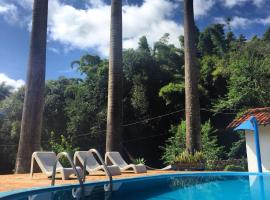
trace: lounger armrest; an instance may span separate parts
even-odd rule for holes
[[[61,171],[62,179],[62,180],[66,180],[69,179],[70,175],[74,174],[75,176],[75,173],[73,169],[74,168],[61,168],[60,173]],[[83,176],[83,172],[81,168],[77,166],[76,168],[79,174],[79,176],[83,177],[81,176]]]
[[[121,175],[121,171],[119,167],[116,165],[109,165],[111,166],[107,166],[107,167],[109,171],[112,176]]]
[[[137,164],[139,165],[135,165],[135,173],[146,173],[147,171],[146,166],[142,164]]]

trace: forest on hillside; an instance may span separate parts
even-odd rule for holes
[[[242,35],[237,36],[233,33],[229,24],[212,24],[201,31],[197,30],[196,39],[200,71],[199,85],[203,141],[203,152],[208,152],[209,159],[245,158],[245,143],[242,135],[229,130],[225,127],[236,117],[249,108],[270,106],[270,27],[266,30],[262,37],[255,36],[249,39]],[[143,158],[148,165],[157,167],[170,162],[164,158],[180,150],[176,146],[184,142],[182,137],[184,116],[184,88],[184,63],[183,36],[179,37],[180,48],[168,43],[169,33],[165,35],[150,48],[146,37],[140,37],[137,49],[124,49],[123,54],[123,70],[124,76],[123,85],[124,89],[122,102],[123,110],[123,145],[125,154],[134,158]],[[95,55],[86,54],[70,65],[80,72],[84,78],[70,78],[60,77],[56,80],[50,80],[46,81],[44,117],[41,146],[43,150],[65,151],[72,152],[77,149],[87,150],[93,147],[104,153],[106,126],[107,96],[108,78],[108,60]],[[6,84],[0,84],[0,172],[9,172],[13,170],[18,146],[24,96],[24,87],[13,93]]]

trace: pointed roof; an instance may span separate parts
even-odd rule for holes
[[[226,127],[229,128],[234,128],[238,126],[243,122],[247,120],[252,116],[253,116],[257,119],[258,125],[265,125],[270,124],[270,107],[266,107],[262,108],[256,108],[247,110],[241,117],[234,120]]]

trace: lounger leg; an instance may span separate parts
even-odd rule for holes
[[[34,158],[32,155],[31,162],[31,164],[30,175],[32,179],[34,172]]]

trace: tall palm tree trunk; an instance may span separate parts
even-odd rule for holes
[[[197,151],[201,149],[201,136],[200,131],[201,127],[200,120],[200,109],[198,89],[199,70],[198,63],[196,56],[195,31],[195,27],[193,7],[193,0],[184,0],[184,39],[185,61],[185,102],[186,124],[186,147],[188,152],[193,154],[196,150]]]
[[[106,143],[106,151],[121,151],[121,140],[122,130],[121,126],[122,122],[122,75],[122,16],[122,0],[111,0],[111,16],[110,39],[110,48],[109,69],[108,92],[107,124]]]
[[[40,148],[41,136],[42,123],[43,117],[44,97],[45,77],[46,53],[46,44],[47,26],[48,4],[48,0],[34,0],[31,38],[29,59],[27,77],[25,94],[22,117],[20,137],[15,169],[16,173],[26,173],[30,171],[30,167],[31,157],[32,153]]]

